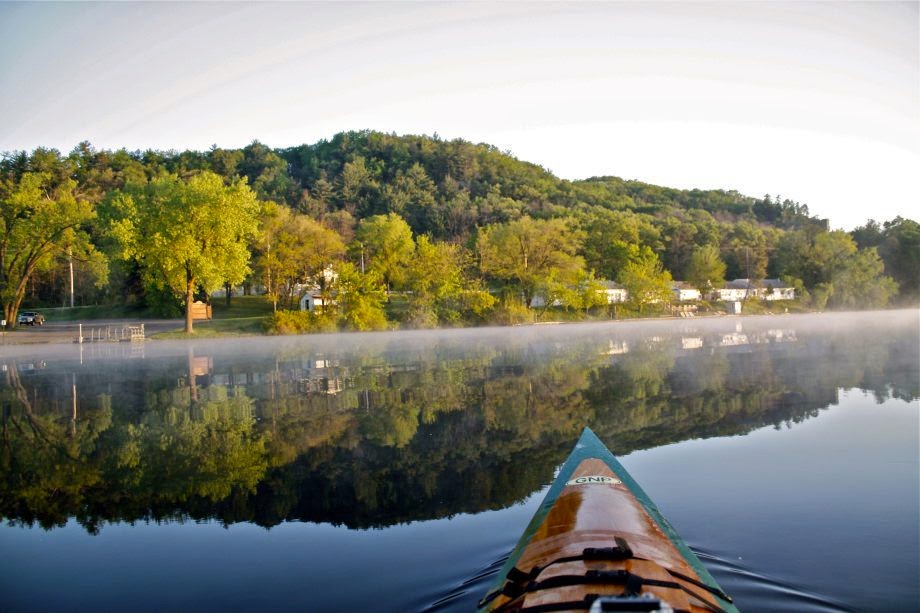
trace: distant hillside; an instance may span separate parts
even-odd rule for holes
[[[23,233],[8,235],[25,243],[35,234],[30,230],[48,225],[33,215],[38,209],[20,206],[24,199],[53,195],[50,211],[73,199],[81,203],[80,216],[63,224],[61,232],[40,245],[42,253],[28,268],[4,271],[0,286],[9,319],[28,290],[28,303],[59,304],[65,282],[63,255],[75,245],[66,228],[80,227],[80,257],[74,257],[79,293],[89,305],[103,302],[169,305],[176,298],[160,294],[153,277],[146,275],[142,256],[122,262],[112,230],[120,215],[135,214],[120,205],[119,193],[133,193],[136,198],[152,183],[173,181],[178,186],[207,171],[220,176],[228,186],[243,178],[261,203],[260,232],[281,232],[290,244],[287,289],[302,286],[310,277],[304,266],[315,237],[327,231],[326,245],[338,263],[347,260],[363,271],[364,264],[382,274],[387,289],[403,290],[414,296],[433,289],[425,275],[451,261],[458,277],[448,309],[443,287],[420,308],[426,325],[454,321],[460,311],[468,313],[472,297],[456,293],[477,286],[500,297],[501,309],[523,296],[528,307],[536,294],[578,311],[591,308],[582,290],[592,279],[630,280],[631,295],[646,296],[648,304],[663,301],[648,292],[652,280],[662,298],[673,278],[711,287],[727,279],[781,278],[794,286],[808,308],[882,307],[892,299],[917,300],[920,268],[920,226],[912,220],[873,222],[850,233],[829,230],[827,220],[811,216],[806,204],[724,190],[683,190],[607,176],[575,181],[562,180],[540,166],[516,158],[488,144],[368,131],[336,133],[331,139],[277,150],[257,141],[238,150],[215,147],[207,151],[97,150],[83,142],[67,155],[42,147],[30,152],[8,152],[0,159],[0,201]],[[246,283],[264,284],[279,253],[269,254],[262,249],[271,242],[266,237],[249,243],[252,274]],[[400,224],[406,225],[405,253],[385,264],[391,268],[383,273],[384,257],[372,253],[389,248],[390,239],[380,239],[375,247],[367,241],[375,223],[378,238]],[[547,256],[537,271],[523,248],[524,235],[543,238]],[[523,261],[502,263],[499,256],[518,250]],[[429,271],[421,270],[417,249],[427,250]],[[363,222],[380,215],[396,225],[385,230],[378,217],[374,223]],[[264,203],[283,204],[283,212]],[[103,281],[107,261],[112,273]]]
[[[426,136],[399,136],[373,132],[339,133],[327,141],[277,151],[288,162],[292,179],[315,196],[326,196],[328,185],[353,179],[369,180],[355,205],[359,216],[393,210],[393,192],[388,193],[380,187],[406,182],[416,164],[422,168],[432,184],[426,184],[436,204],[462,193],[468,194],[471,203],[497,197],[516,201],[506,205],[535,216],[561,215],[588,206],[659,216],[697,209],[708,212],[720,221],[735,222],[744,219],[788,229],[827,222],[809,216],[807,206],[791,201],[775,202],[768,196],[759,199],[724,190],[680,190],[612,177],[601,177],[571,182],[556,177],[538,165],[522,161],[489,145],[457,140],[446,141]],[[363,170],[351,167],[352,175],[346,177],[346,165],[363,160]],[[417,233],[439,230],[417,222],[413,228]],[[495,221],[486,214],[471,220],[477,222]],[[258,172],[249,175],[253,181],[259,180]],[[339,201],[343,207],[350,203]]]

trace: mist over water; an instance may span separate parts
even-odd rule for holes
[[[918,412],[920,357],[917,310],[867,313],[654,321],[178,342],[0,347],[0,533],[0,608],[10,610],[74,608],[138,608],[179,607],[349,609],[372,603],[378,610],[470,610],[531,517],[544,489],[584,426],[590,426],[624,463],[744,610],[900,609],[918,600]],[[870,595],[851,578],[856,544],[861,576],[886,589]],[[44,587],[51,580],[68,586],[49,595]]]

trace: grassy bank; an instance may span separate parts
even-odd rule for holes
[[[20,311],[37,310],[43,314],[47,322],[84,321],[102,319],[145,319],[158,318],[147,310],[135,307],[117,306],[91,305],[71,308],[67,307],[27,309],[21,307]]]

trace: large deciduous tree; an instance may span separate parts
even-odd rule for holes
[[[474,318],[480,316],[494,304],[495,299],[483,289],[479,280],[469,278],[465,273],[471,258],[467,251],[458,245],[444,242],[432,242],[426,234],[418,238],[414,255],[408,268],[406,281],[408,308],[406,318],[407,323],[414,327],[432,327],[438,324],[455,322],[465,316]]]
[[[481,230],[477,242],[480,255],[480,267],[484,274],[509,285],[520,292],[527,307],[531,306],[534,297],[545,280],[574,277],[584,270],[584,260],[575,254],[581,246],[582,233],[572,229],[567,221],[562,219],[536,220],[528,216],[509,223],[492,225]]]
[[[388,292],[394,287],[401,287],[406,277],[406,272],[414,251],[414,245],[411,228],[402,217],[394,213],[383,215],[376,215],[362,220],[358,228],[352,248],[360,251],[361,258],[366,258],[368,269],[377,272],[383,279]]]
[[[328,272],[334,272],[334,265],[341,260],[345,253],[345,246],[339,234],[308,216],[296,213],[283,206],[268,207],[263,224],[262,239],[259,243],[258,262],[269,294],[275,305],[282,294],[288,299],[288,307],[292,306],[296,288],[314,285],[319,288],[324,306],[331,300],[332,276]]]
[[[722,285],[725,279],[726,266],[720,256],[718,248],[713,245],[705,245],[694,250],[690,257],[685,278],[692,286],[705,294],[714,288]]]
[[[626,289],[628,293],[628,301],[641,312],[645,305],[668,302],[671,296],[671,287],[672,279],[670,273],[664,269],[657,256],[648,247],[642,247],[634,258],[620,272],[619,281]]]
[[[340,318],[345,327],[354,330],[381,330],[387,328],[387,322],[383,307],[386,297],[385,289],[380,276],[376,271],[361,273],[351,262],[345,262],[341,267],[336,283],[338,292],[336,300]]]
[[[724,239],[722,253],[726,254],[727,271],[731,278],[747,278],[754,282],[758,282],[766,276],[770,247],[770,240],[772,236],[766,230],[747,221],[741,221],[731,228]]]
[[[596,209],[584,216],[581,225],[585,231],[585,235],[583,251],[588,267],[606,279],[614,279],[625,265],[630,262],[636,245],[655,243],[658,239],[658,231],[640,216],[628,211],[611,211],[604,209]]]
[[[798,231],[790,233],[783,237],[778,263],[781,273],[803,280],[806,286],[814,289],[816,306],[823,308],[825,304],[832,307],[855,308],[869,308],[885,306],[897,290],[897,284],[889,277],[884,275],[884,265],[875,248],[858,249],[856,242],[851,235],[843,231],[821,232]]]
[[[73,180],[56,178],[47,172],[26,172],[17,177],[9,172],[0,177],[0,299],[3,303],[4,317],[10,327],[15,326],[17,314],[25,294],[28,282],[35,273],[52,262],[54,255],[70,249],[71,254],[80,254],[95,262],[99,278],[104,279],[107,270],[100,255],[90,243],[85,227],[96,215],[90,203],[75,197],[76,184]]]
[[[204,172],[184,181],[173,175],[158,178],[144,186],[115,193],[111,202],[115,217],[111,230],[119,245],[122,258],[137,260],[141,264],[146,279],[153,285],[169,289],[185,303],[185,332],[193,333],[192,306],[196,289],[200,286],[210,293],[225,283],[235,284],[242,281],[249,271],[249,241],[257,233],[260,208],[255,195],[243,180],[237,180],[226,186],[217,174]]]
[[[885,270],[899,285],[903,297],[916,300],[920,294],[920,225],[915,221],[899,217],[884,224],[883,240],[878,248],[878,252],[885,264]]]

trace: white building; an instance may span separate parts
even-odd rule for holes
[[[321,310],[325,305],[321,293],[320,283],[316,282],[311,284],[295,284],[294,291],[302,294],[300,301],[300,310],[312,311]],[[334,285],[338,278],[338,274],[330,267],[326,267],[321,274],[326,287]],[[334,304],[334,300],[330,299],[327,304],[331,305]]]
[[[713,289],[711,295],[712,299],[728,302],[740,301],[756,297],[757,290],[749,279],[737,279],[725,283],[723,287]]]
[[[312,312],[318,309],[322,310],[324,303],[323,299],[319,293],[315,291],[310,291],[303,295],[300,300],[300,311],[310,311]],[[329,304],[334,304],[334,300],[329,300]]]
[[[604,287],[603,292],[604,293],[608,304],[623,303],[628,300],[628,291],[622,286],[612,281],[601,281],[601,283]]]
[[[795,289],[779,279],[766,279],[762,281],[763,299],[768,301],[785,300],[791,300],[795,299]]]
[[[749,279],[736,279],[726,283],[724,287],[715,289],[711,294],[712,299],[728,302],[739,301],[753,298],[770,301],[783,300],[791,300],[795,298],[795,290],[778,279],[765,279],[756,285]]]
[[[702,297],[700,290],[692,287],[686,283],[679,281],[674,281],[671,287],[674,300],[678,302],[695,301],[699,301]]]

